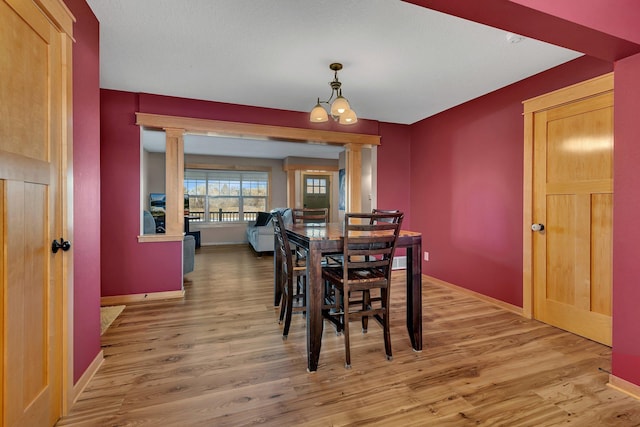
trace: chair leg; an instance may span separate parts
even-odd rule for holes
[[[287,303],[287,296],[288,292],[283,287],[282,292],[280,298],[280,303],[279,324],[282,324],[285,314]],[[286,285],[286,280],[284,282]]]
[[[349,328],[349,299],[348,295],[342,294],[344,300],[343,307],[343,330],[345,346],[345,369],[351,369],[350,356],[350,344],[349,335],[350,337]]]
[[[362,301],[362,309],[363,311],[368,310],[371,304],[370,299],[370,291],[368,290],[363,290]],[[368,316],[362,316],[361,320],[362,326],[362,333],[367,333],[368,329]]]
[[[385,351],[387,360],[391,361],[393,359],[392,354],[390,332],[390,322],[388,306],[389,306],[389,290],[390,289],[386,288],[381,290],[381,297],[384,310],[383,317],[383,325],[384,337]]]
[[[339,292],[329,281],[325,280],[324,283],[324,290],[322,311],[323,317],[327,318],[336,329],[335,330],[336,336],[340,336],[342,332],[342,321],[340,315]]]
[[[342,290],[338,289],[338,287],[331,285],[329,285],[332,292],[332,301],[331,299],[332,306],[331,310],[335,315],[335,319],[338,319],[335,323],[336,327],[336,335],[340,335],[344,330],[343,325],[343,318],[339,314],[343,308],[343,297]]]
[[[286,311],[283,332],[283,339],[286,340],[287,338],[291,323],[293,306],[293,281],[290,277],[287,281],[287,288],[285,294],[287,295],[286,300]]]
[[[306,298],[307,292],[306,277],[307,276],[303,275],[297,278],[297,280],[299,289],[299,294],[297,298],[298,302],[304,309],[302,312],[302,317],[305,318],[307,314],[306,309]]]

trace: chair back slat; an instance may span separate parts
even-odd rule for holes
[[[378,222],[380,223],[368,224],[352,224],[350,228],[353,231],[360,231],[369,233],[373,231],[378,231],[395,230],[395,224],[390,222]]]
[[[349,267],[353,269],[362,269],[382,267],[386,266],[388,263],[388,261],[384,259],[364,260],[361,259],[359,260],[349,262]]]
[[[294,208],[292,212],[293,223],[297,224],[320,223],[324,223],[328,222],[328,208]]]
[[[379,243],[387,243],[393,240],[394,236],[395,235],[388,232],[385,234],[373,234],[383,230],[376,230],[369,234],[353,234],[350,236],[350,240],[353,245],[373,245]],[[388,229],[383,231],[389,231]]]
[[[389,210],[373,209],[372,212],[374,214],[395,214],[402,213],[398,210]],[[396,220],[401,217],[395,216],[391,217],[387,217],[386,219],[379,219],[382,221],[392,222],[392,221]]]

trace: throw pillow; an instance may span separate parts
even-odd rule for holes
[[[271,214],[267,212],[258,212],[257,218],[256,221],[255,226],[264,226],[268,224],[271,218]]]

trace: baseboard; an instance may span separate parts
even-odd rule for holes
[[[130,303],[157,300],[176,299],[180,299],[184,297],[184,290],[180,290],[176,291],[154,292],[151,293],[133,294],[101,297],[101,306],[120,305]]]
[[[524,313],[522,308],[491,297],[485,295],[450,283],[427,275],[423,275],[423,280],[427,280],[432,282],[455,290],[469,295],[475,298],[499,307],[524,317]]]
[[[68,407],[70,408],[75,403],[77,399],[84,390],[96,373],[102,364],[104,360],[103,350],[100,351],[82,375],[74,385],[72,389],[70,399],[71,403]]]
[[[609,377],[609,381],[606,385],[610,387],[628,395],[640,401],[640,386],[637,385],[623,379],[610,374]]]

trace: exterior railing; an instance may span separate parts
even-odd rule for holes
[[[211,222],[223,222],[246,221],[255,221],[257,217],[257,212],[244,212],[242,220],[240,217],[240,212],[236,211],[224,211],[220,209],[214,212],[209,212],[208,219],[205,218],[205,212],[189,212],[190,221],[195,222],[202,222],[206,221]]]

